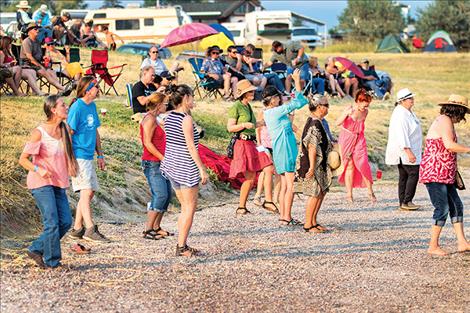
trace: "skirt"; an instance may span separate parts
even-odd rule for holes
[[[262,170],[260,162],[259,155],[254,142],[249,140],[236,140],[234,147],[233,159],[230,166],[229,178],[236,178],[240,176],[244,176],[245,172],[249,171],[252,172],[258,172]]]

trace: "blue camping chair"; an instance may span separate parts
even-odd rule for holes
[[[129,83],[126,84],[127,98],[127,102],[130,108],[132,109],[133,107],[133,103],[132,98],[133,100],[132,90],[133,84]]]
[[[191,65],[193,69],[192,73],[193,73],[195,80],[195,87],[193,88],[193,92],[197,91],[198,94],[201,99],[210,98],[214,96],[216,99],[219,94],[221,98],[222,96],[219,90],[220,86],[217,81],[206,77],[206,75],[199,70],[202,68],[203,60],[205,59],[199,58],[189,58],[188,61]]]

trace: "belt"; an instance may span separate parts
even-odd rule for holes
[[[240,134],[239,139],[247,141],[254,141],[256,140],[256,136],[252,135],[242,134]]]

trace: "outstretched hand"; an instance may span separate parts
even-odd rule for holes
[[[300,81],[300,73],[301,73],[300,69],[295,69],[292,75],[292,80],[293,78],[294,82]]]

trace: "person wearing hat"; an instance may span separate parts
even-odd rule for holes
[[[62,45],[74,43],[79,41],[78,38],[74,37],[73,33],[69,32],[66,23],[71,20],[71,16],[69,12],[64,11],[60,16],[54,16],[51,20],[51,24],[53,31],[53,38]]]
[[[281,186],[279,199],[280,209],[280,217],[279,221],[281,225],[300,225],[300,222],[292,218],[291,213],[294,191],[294,182],[296,166],[296,162],[298,151],[297,144],[289,114],[295,110],[299,109],[306,105],[308,101],[301,92],[296,92],[295,96],[290,103],[281,105],[282,96],[279,91],[269,92],[273,89],[266,89],[263,95],[263,103],[267,108],[264,112],[264,120],[271,138],[273,147],[273,159],[276,171],[281,177]],[[295,69],[292,75],[295,85],[296,90],[301,90],[301,69]]]
[[[49,13],[48,8],[46,4],[42,4],[39,9],[34,12],[33,15],[33,19],[37,24],[40,28],[38,36],[38,40],[42,43],[45,38],[48,37],[52,37],[51,20],[50,11]]]
[[[25,31],[25,27],[30,23],[35,22],[32,17],[31,11],[30,13],[29,10],[32,7],[28,5],[28,1],[20,1],[18,5],[15,6],[19,9],[17,11],[17,15],[18,29],[19,29],[23,32]]]
[[[230,99],[230,87],[232,87],[232,93],[236,90],[238,81],[237,77],[233,77],[230,73],[226,72],[224,65],[220,59],[221,49],[217,46],[212,46],[207,49],[206,53],[206,57],[204,61],[200,70],[202,74],[203,73],[207,75],[207,77],[216,81],[219,87],[224,89],[224,94],[223,96],[225,100]]]
[[[309,196],[306,207],[306,216],[304,226],[305,232],[318,233],[328,231],[325,227],[317,223],[317,215],[326,194],[328,192],[332,182],[332,169],[328,163],[328,157],[333,148],[322,122],[323,118],[328,114],[329,106],[328,99],[320,95],[316,95],[309,99],[309,104],[310,116],[307,120],[303,130],[300,146],[301,148],[297,171],[298,180],[297,184],[303,194]]]
[[[361,80],[361,84],[368,88],[368,89],[373,90],[377,98],[381,100],[386,100],[391,96],[387,91],[385,82],[382,81],[374,69],[370,68],[369,64],[369,60],[365,58],[366,59],[362,59],[359,65],[365,77]]]
[[[466,97],[459,95],[450,95],[447,101],[440,103],[440,114],[432,123],[428,131],[425,142],[425,146],[419,173],[419,181],[425,184],[429,194],[431,202],[434,207],[433,220],[430,243],[427,252],[433,255],[444,256],[448,253],[440,247],[439,242],[441,232],[449,214],[457,239],[457,246],[458,252],[466,252],[470,251],[470,244],[465,237],[463,222],[463,204],[458,194],[456,185],[460,185],[464,183],[457,171],[457,153],[470,153],[470,146],[457,143],[457,134],[454,125],[464,121],[466,114],[470,114],[470,106]]]
[[[263,122],[257,122],[256,117],[250,104],[254,99],[254,95],[257,88],[251,84],[248,80],[244,79],[237,83],[236,92],[235,96],[237,100],[229,110],[228,113],[227,130],[235,136],[236,140],[233,149],[233,159],[231,163],[229,177],[234,178],[244,176],[245,180],[242,185],[240,190],[239,205],[236,211],[236,215],[244,215],[250,213],[246,207],[246,203],[256,177],[256,173],[266,168],[269,173],[265,172],[265,183],[266,201],[264,207],[274,212],[278,210],[272,201],[272,178],[273,170],[272,161],[266,153],[258,153],[256,142],[256,127],[262,126]]]
[[[38,27],[33,21],[27,25],[26,29],[28,37],[23,40],[22,45],[20,52],[20,62],[24,64],[25,63],[31,65],[35,69],[37,74],[43,77],[61,92],[67,92],[62,96],[68,96],[72,90],[70,85],[70,87],[66,88],[62,86],[53,70],[47,68],[41,63],[43,59],[43,54],[41,46],[37,39],[38,35]]]
[[[399,178],[398,187],[399,205],[399,209],[404,210],[415,210],[420,207],[412,202],[415,194],[419,176],[419,166],[421,162],[422,144],[422,130],[420,121],[412,109],[414,105],[414,95],[407,87],[398,91],[396,105],[391,116],[389,127],[389,131],[385,159],[386,165],[394,165],[398,166]]]

